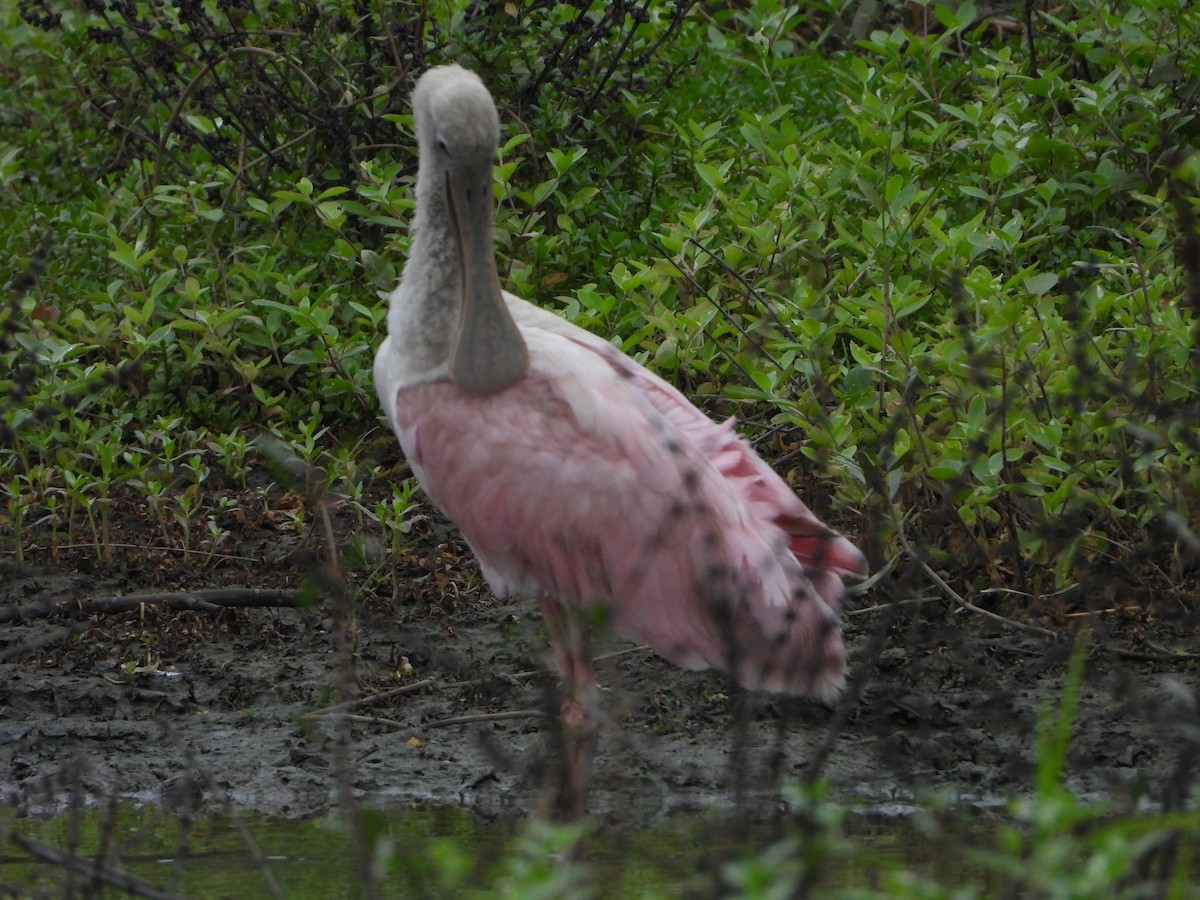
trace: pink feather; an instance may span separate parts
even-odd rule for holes
[[[469,393],[444,379],[403,387],[381,399],[422,488],[459,528],[481,562],[488,582],[500,596],[548,596],[575,608],[602,607],[614,631],[687,668],[718,667],[747,687],[831,697],[844,680],[846,655],[840,631],[841,575],[865,575],[865,558],[850,542],[823,524],[733,430],[732,421],[715,424],[673,388],[604,341],[509,294],[504,299],[527,345],[530,365],[523,380],[487,396]]]

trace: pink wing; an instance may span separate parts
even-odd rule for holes
[[[734,419],[716,424],[671,385],[629,358],[609,343],[563,319],[510,294],[505,296],[515,319],[529,328],[538,328],[555,333],[601,356],[621,377],[632,382],[652,405],[684,434],[726,479],[730,480],[757,516],[772,522],[788,535],[789,547],[800,562],[813,569],[859,579],[869,574],[865,557],[852,543],[822,522],[734,430]],[[831,593],[824,599],[840,611],[841,579],[834,579]]]
[[[725,479],[733,483],[754,514],[773,523],[787,534],[791,552],[806,566],[856,578],[865,577],[868,573],[865,557],[855,546],[815,516],[784,481],[771,469],[735,431],[733,418],[718,425],[694,406],[676,389],[606,343],[602,343],[601,352],[612,367],[634,382],[656,409],[685,434]],[[827,598],[840,603],[840,588],[837,597]]]
[[[532,358],[528,376],[516,385],[490,396],[469,395],[445,380],[397,390],[391,418],[419,481],[433,500],[455,522],[479,558],[492,588],[500,595],[549,595],[574,607],[602,606],[615,631],[688,668],[720,667],[749,687],[830,696],[840,687],[846,665],[839,625],[841,583],[831,570],[863,572],[863,558],[850,543],[822,524],[726,424],[713,424],[675,390],[599,339],[576,340],[574,326],[544,328],[541,316],[568,325],[545,313],[518,317]]]

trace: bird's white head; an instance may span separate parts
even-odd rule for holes
[[[458,162],[486,160],[490,164],[499,142],[499,117],[490,93],[476,74],[455,64],[428,69],[420,78],[413,92],[412,101],[421,162],[448,165]]]
[[[411,352],[447,368],[452,382],[472,394],[489,394],[512,385],[523,377],[528,367],[528,351],[503,299],[495,264],[493,245],[493,162],[499,140],[499,118],[492,97],[478,76],[454,64],[430,69],[419,78],[412,97],[419,152],[417,195],[417,234],[400,289],[402,303],[416,302],[418,306],[399,314],[415,324],[408,332],[426,339],[427,346]],[[411,297],[404,282],[412,280]]]

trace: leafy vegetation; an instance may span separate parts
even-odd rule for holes
[[[973,587],[986,587],[996,569],[1033,594],[1077,582],[1116,546],[1140,546],[1147,528],[1189,521],[1197,490],[1196,442],[1185,413],[1196,401],[1190,359],[1194,321],[1175,251],[1195,193],[1195,12],[1186,3],[1080,8],[1068,17],[1041,14],[1031,41],[994,38],[971,4],[936,8],[938,29],[877,31],[851,51],[825,58],[797,53],[798,30],[814,11],[762,4],[680,18],[679,6],[655,6],[618,29],[612,10],[582,18],[565,5],[550,14],[563,58],[578,62],[593,39],[592,73],[610,76],[589,92],[533,65],[530,28],[504,44],[511,58],[477,60],[484,69],[514,71],[523,91],[498,78],[497,95],[516,104],[497,175],[499,245],[505,281],[762,427],[765,409],[787,448],[797,447],[886,556],[894,553],[901,521],[931,557],[969,554]],[[400,66],[378,71],[348,107],[374,106],[369,128],[345,128],[356,144],[352,163],[313,145],[303,167],[281,150],[235,166],[284,126],[262,121],[255,91],[284,90],[297,64],[317,82],[353,75],[351,41],[321,32],[312,60],[293,47],[234,54],[277,36],[279,22],[186,4],[178,9],[121,5],[92,14],[9,9],[6,40],[13,113],[31,139],[4,148],[7,258],[27,261],[5,324],[20,400],[5,412],[11,475],[5,481],[8,528],[27,540],[51,527],[104,548],[105,508],[122,487],[147,497],[220,466],[236,478],[259,421],[310,464],[376,424],[368,373],[388,291],[405,252],[412,153]],[[477,57],[507,12],[490,7],[470,24],[426,18],[428,59]],[[214,526],[202,503],[164,519],[164,538],[185,546]],[[155,40],[194,53],[190,67],[151,54],[138,15],[156,24]],[[289,119],[280,146],[298,146],[314,125]],[[268,60],[273,52],[287,61],[246,72],[235,59]],[[321,19],[323,29],[353,31],[341,12]],[[26,427],[45,408],[58,409],[49,429]],[[657,51],[656,64],[635,72],[627,60]],[[62,86],[48,58],[87,91]],[[152,457],[168,475],[147,479],[142,469]],[[332,466],[330,483],[364,477]],[[395,28],[366,16],[356,27]]]
[[[406,96],[415,70],[457,59],[478,68],[496,93],[507,128],[496,174],[498,253],[505,286],[610,339],[720,413],[736,413],[762,450],[870,547],[874,561],[957,562],[953,588],[967,596],[997,586],[1085,603],[1089,589],[1120,571],[1137,596],[1176,596],[1200,545],[1191,525],[1200,506],[1197,355],[1200,315],[1199,158],[1200,10],[1185,0],[1029,4],[1025,23],[963,3],[900,4],[868,28],[842,3],[407,3],[364,12],[358,4],[151,3],[93,0],[81,6],[0,2],[0,250],[8,261],[0,346],[0,532],[13,555],[83,547],[100,562],[112,554],[115,510],[144,508],[162,537],[200,567],[212,565],[240,507],[272,503],[281,479],[306,496],[280,512],[300,532],[312,527],[318,497],[339,497],[393,555],[413,541],[413,487],[387,484],[371,447],[379,428],[369,371],[390,290],[407,251],[414,153]],[[1177,819],[1115,825],[1054,788],[1048,774],[1002,838],[998,868],[1024,858],[1035,835],[1038,888],[1054,896],[1094,896],[1125,881]],[[782,896],[810,877],[784,853],[728,869],[728,887],[747,896]],[[400,591],[393,571],[364,552],[356,589]],[[1064,751],[1051,739],[1043,753],[1051,770]],[[1026,599],[1025,616],[1057,609]]]

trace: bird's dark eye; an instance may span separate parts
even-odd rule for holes
[[[439,137],[437,140],[437,146],[439,151],[443,153],[448,153],[449,148],[447,143],[444,138]]]

